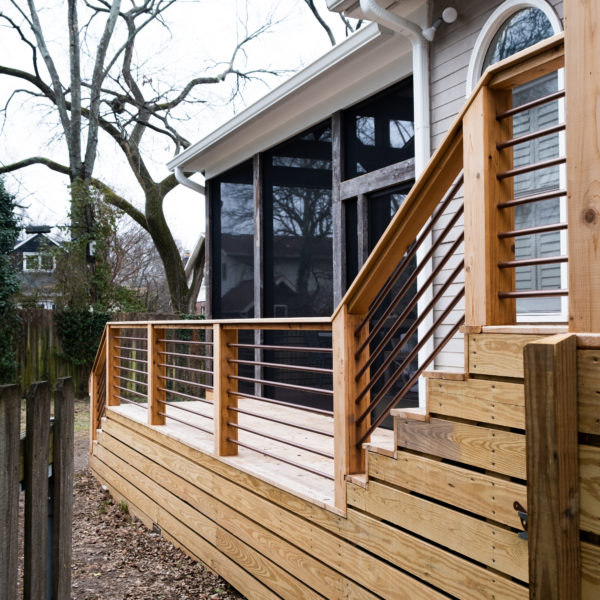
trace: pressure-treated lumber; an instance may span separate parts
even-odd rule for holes
[[[48,522],[47,518],[48,500],[48,473],[49,451],[50,396],[49,385],[45,382],[39,382],[31,385],[27,395],[26,436],[25,502],[24,549],[24,600],[36,600],[45,596],[46,592],[48,566],[47,561]]]
[[[579,521],[579,494],[577,430],[576,336],[564,333],[526,345],[524,350],[526,415],[527,426],[528,514],[530,597],[551,600],[580,598]]]
[[[591,532],[600,535],[600,447],[581,444],[579,447],[579,471],[580,493],[580,529]]]
[[[368,491],[349,483],[348,490],[348,501],[350,505],[377,517],[385,519],[407,530],[513,577],[526,582],[528,578],[527,551],[527,542],[519,538],[514,532],[436,503],[374,481],[370,481]]]
[[[498,262],[514,258],[510,239],[498,240],[497,233],[514,229],[513,211],[499,211],[496,204],[512,199],[512,180],[499,181],[496,176],[500,172],[512,168],[512,150],[497,151],[496,141],[512,138],[512,119],[497,120],[496,115],[512,106],[512,94],[508,91],[495,91],[483,85],[473,101],[463,120],[465,255],[465,323],[466,327],[512,324],[516,318],[516,305],[514,300],[500,300],[497,292],[514,290],[514,269],[498,269]]]
[[[0,598],[8,600],[17,596],[17,565],[19,488],[20,422],[20,391],[17,385],[5,385],[0,387]]]
[[[469,379],[465,381],[456,381],[440,379],[427,379],[427,408],[430,413],[497,425],[521,429],[525,429],[524,386],[520,383],[479,379]]]
[[[166,421],[164,414],[166,411],[166,392],[164,391],[166,384],[165,377],[167,369],[159,364],[166,364],[166,356],[160,352],[166,352],[166,342],[161,340],[166,340],[166,330],[161,328],[154,327],[150,322],[147,326],[147,342],[148,354],[147,375],[148,423],[151,425],[164,425]]]
[[[238,334],[237,329],[225,329],[216,323],[213,327],[213,353],[214,389],[214,451],[217,456],[235,456],[238,452],[238,447],[232,440],[238,440],[238,430],[229,423],[237,424],[237,413],[228,407],[237,408],[237,397],[228,394],[228,390],[237,390],[237,380],[230,379],[229,375],[237,375],[237,364],[228,361],[237,359],[237,348],[232,347],[228,344],[236,344],[238,340]]]
[[[600,435],[600,350],[578,350],[577,355],[577,377],[578,427],[580,432],[598,435]]]
[[[514,378],[523,378],[524,374],[523,363],[523,348],[527,344],[543,337],[539,335],[515,334],[490,334],[482,333],[468,335],[468,357],[469,373]]]
[[[119,383],[119,362],[117,358],[119,354],[117,347],[119,344],[117,338],[120,334],[120,328],[116,327],[111,324],[107,324],[106,343],[106,406],[120,406],[120,399],[116,397],[115,390]]]
[[[600,147],[598,143],[598,132],[600,128],[600,113],[598,109],[600,94],[600,34],[597,25],[600,20],[600,4],[595,0],[565,0],[565,88],[566,92],[565,107],[566,120],[567,188],[568,194],[567,199],[569,231],[568,242],[569,270],[569,330],[575,332],[600,332],[600,270],[597,266],[600,262],[600,175],[598,167],[600,163]]]
[[[344,305],[334,318],[332,328],[333,353],[334,415],[334,448],[335,506],[345,511],[346,505],[346,474],[365,473],[365,449],[357,444],[370,425],[370,418],[365,418],[359,427],[356,423],[358,416],[367,408],[371,395],[366,393],[358,404],[354,403],[359,392],[368,382],[368,369],[358,381],[354,380],[360,364],[368,358],[368,345],[360,356],[359,360],[355,359],[356,350],[368,334],[368,325],[363,326],[359,340],[353,334],[365,315],[351,315]]]
[[[407,452],[399,451],[395,459],[370,452],[368,456],[368,471],[369,477],[434,499],[514,528],[521,529],[521,523],[513,506],[514,500],[519,501],[522,506],[527,507],[527,497],[526,486],[472,470],[453,465]]]
[[[486,469],[521,479],[526,479],[525,442],[524,435],[503,430],[435,418],[431,418],[430,422],[406,421],[397,419],[396,424],[397,444],[399,448],[408,449]]]
[[[582,573],[581,588],[581,600],[596,600],[600,595],[600,546],[594,545],[590,543],[581,542],[581,569]]]

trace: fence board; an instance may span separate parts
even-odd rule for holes
[[[16,386],[0,386],[0,600],[9,600],[16,597],[17,573],[17,553],[16,553],[18,533],[18,497],[19,463],[20,409],[20,389]]]

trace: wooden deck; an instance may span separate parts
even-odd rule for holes
[[[218,458],[223,462],[313,503],[334,511],[334,481],[246,448],[240,445],[238,456]],[[293,427],[267,422],[262,419],[239,413],[238,420],[239,424],[246,427],[267,432],[272,436],[286,439],[291,442],[331,453],[335,450],[333,438],[298,429],[298,425],[316,428],[333,433],[333,418],[280,406],[270,406],[266,412],[261,402],[249,399],[239,399],[238,408],[254,412],[264,411],[264,415],[297,424]],[[166,425],[152,427],[161,433],[197,450],[212,454],[214,449],[214,436],[199,430],[193,426],[207,427],[210,421],[197,415],[182,411],[171,405],[167,407],[167,414],[188,421],[189,425],[167,418]],[[331,459],[254,434],[239,430],[239,441],[273,454],[328,474],[332,479],[334,475],[334,463]],[[147,404],[139,403],[111,407],[109,410],[142,424],[147,424]],[[393,454],[394,448],[393,430],[378,428],[372,436],[370,447],[379,449],[382,453]],[[204,403],[191,401],[182,403],[182,407],[203,413],[208,417],[212,417],[213,406]]]

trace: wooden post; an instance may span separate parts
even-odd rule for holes
[[[563,334],[543,339],[529,344],[524,348],[526,429],[528,521],[530,598],[549,600],[567,600],[580,597],[581,578],[579,548],[579,483],[578,460],[576,335]]]
[[[5,385],[0,387],[0,599],[7,600],[17,597],[18,517],[19,496],[20,432],[20,391],[18,385]]]
[[[93,369],[91,370],[88,382],[88,390],[90,401],[90,455],[93,450],[93,443],[97,438],[97,418],[98,404],[100,400],[98,397],[98,376]]]
[[[57,600],[68,600],[71,596],[72,519],[73,507],[74,433],[74,390],[71,378],[60,378],[57,383],[54,399],[55,422],[54,427],[53,458],[53,474],[54,498],[52,544],[52,597]]]
[[[366,469],[365,452],[363,448],[357,446],[357,442],[370,426],[370,418],[365,419],[359,427],[356,423],[357,418],[368,406],[370,395],[366,394],[358,405],[355,401],[359,391],[367,384],[368,370],[358,382],[354,381],[359,362],[353,357],[362,339],[357,340],[354,332],[365,315],[348,314],[346,305],[343,305],[335,315],[332,326],[334,386],[334,463],[335,491],[334,504],[338,508],[346,511],[346,475],[351,474],[364,473]],[[368,327],[364,326],[364,336],[368,335]]]
[[[496,203],[512,199],[512,178],[498,182],[497,174],[512,167],[512,153],[509,148],[499,152],[496,148],[496,142],[511,138],[512,127],[511,118],[497,122],[496,115],[511,106],[512,94],[510,90],[493,90],[483,86],[463,119],[465,231],[465,326],[474,326],[514,324],[516,320],[516,304],[514,299],[498,299],[498,291],[514,291],[515,269],[498,269],[498,262],[515,258],[511,240],[498,240],[497,233],[513,229],[513,210],[497,210]]]
[[[38,382],[31,385],[26,397],[26,441],[25,496],[24,553],[24,600],[37,600],[46,596],[48,568],[47,562],[48,528],[47,512],[48,508],[48,481],[50,402],[49,385],[45,382]]]
[[[237,407],[237,398],[227,393],[230,390],[237,390],[237,380],[229,379],[229,375],[237,375],[237,365],[229,362],[228,359],[236,359],[238,355],[237,348],[233,348],[227,345],[237,343],[239,333],[234,329],[225,329],[221,324],[214,324],[213,329],[213,359],[214,401],[214,433],[215,455],[220,456],[232,456],[238,454],[238,445],[228,440],[238,440],[238,431],[235,427],[231,427],[228,423],[237,424],[237,413],[228,407]]]
[[[166,375],[166,368],[159,363],[165,364],[166,356],[158,353],[166,351],[166,343],[158,340],[166,340],[166,329],[162,328],[156,328],[151,324],[147,324],[147,346],[148,350],[147,357],[148,362],[147,381],[148,415],[148,423],[151,425],[164,425],[166,421],[165,416],[158,413],[166,413],[166,393],[164,389],[166,385],[165,379],[161,379]],[[158,390],[161,386],[163,390]]]
[[[600,21],[600,3],[596,0],[564,0],[565,22],[565,60],[567,180],[569,281],[569,330],[577,332],[600,332],[600,146],[598,142],[598,132],[600,128],[600,114],[598,107],[600,100],[600,33],[597,26]]]
[[[106,349],[106,406],[120,406],[120,401],[115,394],[115,386],[119,385],[119,361],[116,357],[120,354],[116,346],[120,345],[116,337],[120,336],[120,328],[113,327],[107,324]]]

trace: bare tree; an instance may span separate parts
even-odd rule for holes
[[[315,4],[314,0],[303,0],[312,13],[318,23],[326,33],[332,46],[336,45],[337,41],[332,28],[323,17]],[[337,14],[344,24],[345,34],[347,36],[360,28],[363,22],[362,20],[356,20],[350,19],[342,12]]]
[[[106,202],[126,213],[150,235],[164,267],[170,295],[172,309],[176,312],[193,312],[204,272],[204,249],[196,253],[189,278],[184,269],[179,250],[166,221],[163,209],[164,197],[178,184],[172,174],[157,181],[152,176],[143,141],[157,135],[168,141],[177,153],[191,144],[180,131],[181,108],[206,102],[200,92],[203,88],[232,80],[232,94],[237,94],[249,80],[277,74],[269,69],[248,70],[242,67],[248,45],[272,26],[271,18],[251,32],[242,22],[241,31],[228,60],[219,64],[213,72],[191,79],[182,85],[167,88],[153,81],[135,61],[136,45],[141,33],[151,25],[159,24],[166,27],[165,14],[176,0],[68,0],[66,8],[68,47],[62,54],[49,44],[35,0],[8,0],[6,9],[0,9],[0,20],[17,34],[31,56],[30,68],[22,69],[0,63],[0,74],[26,85],[23,89],[15,87],[3,112],[17,95],[26,94],[46,103],[57,113],[68,153],[68,165],[44,156],[34,156],[0,167],[0,174],[18,170],[39,163],[70,178],[73,228],[90,232],[94,208],[89,199],[100,193]],[[94,175],[100,132],[110,136],[121,150],[144,195],[144,207],[140,210],[128,199],[117,193],[108,182]],[[59,65],[65,62],[70,66],[68,75],[61,74]],[[74,209],[83,197],[83,207],[79,213]],[[81,27],[79,9],[86,20]],[[94,52],[85,52],[88,47],[96,48]],[[83,67],[91,64],[91,73]]]

